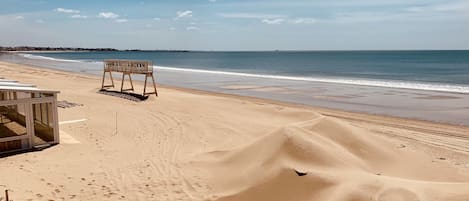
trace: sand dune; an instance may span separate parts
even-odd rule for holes
[[[435,165],[424,155],[417,153],[410,154],[402,152],[385,139],[372,135],[363,130],[338,119],[319,115],[312,120],[288,125],[276,131],[258,138],[251,142],[229,151],[214,151],[201,155],[199,160],[195,163],[207,170],[216,200],[223,201],[244,200],[260,201],[305,200],[380,200],[384,201],[397,200],[467,200],[469,196],[469,186],[467,175],[461,175],[456,172],[449,172],[451,167],[443,165]]]

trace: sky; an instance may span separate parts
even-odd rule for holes
[[[98,48],[103,47],[123,49],[198,50],[219,51],[228,50],[392,50],[469,49],[469,0],[278,0],[169,0],[165,1],[115,0],[0,0],[0,46],[50,46]]]

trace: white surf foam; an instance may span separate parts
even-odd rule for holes
[[[332,78],[318,77],[304,77],[286,76],[278,75],[256,74],[247,73],[231,72],[221,71],[207,70],[195,69],[179,68],[160,66],[154,66],[154,68],[159,70],[174,71],[190,72],[195,73],[201,73],[216,74],[234,76],[239,76],[259,78],[276,79],[298,81],[321,82],[327,83],[346,84],[367,86],[384,87],[391,88],[412,89],[433,91],[437,91],[459,93],[469,93],[469,86],[449,84],[443,84],[423,83],[400,81],[371,80],[359,79]]]
[[[76,60],[59,59],[55,58],[49,57],[37,55],[29,54],[22,54],[20,55],[26,58],[33,59],[51,60],[56,61],[69,62],[78,63],[82,61]]]

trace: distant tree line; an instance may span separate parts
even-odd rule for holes
[[[62,47],[40,47],[26,46],[8,47],[4,47],[0,46],[0,51],[118,51],[117,49],[111,48],[80,48]]]
[[[120,50],[112,48],[82,48],[62,47],[44,47],[24,46],[8,47],[4,47],[0,46],[0,52],[13,51],[149,51],[170,52],[191,52],[187,50],[148,50],[132,49]]]

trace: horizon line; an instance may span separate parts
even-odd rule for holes
[[[30,52],[39,51],[61,51],[62,48],[64,52],[67,49],[72,52],[75,51],[143,51],[156,51],[179,52],[327,52],[327,51],[331,52],[336,51],[336,52],[343,51],[341,52],[350,51],[469,51],[469,48],[465,49],[319,49],[315,50],[309,49],[280,49],[258,50],[209,50],[187,49],[138,49],[136,48],[124,49],[105,47],[92,48],[84,47],[62,47],[40,46],[0,46],[0,53],[1,52],[19,52],[26,51]],[[37,48],[42,50],[1,50],[7,48],[13,48],[11,49],[20,48]],[[47,50],[48,48],[53,49],[59,49],[57,50]]]

